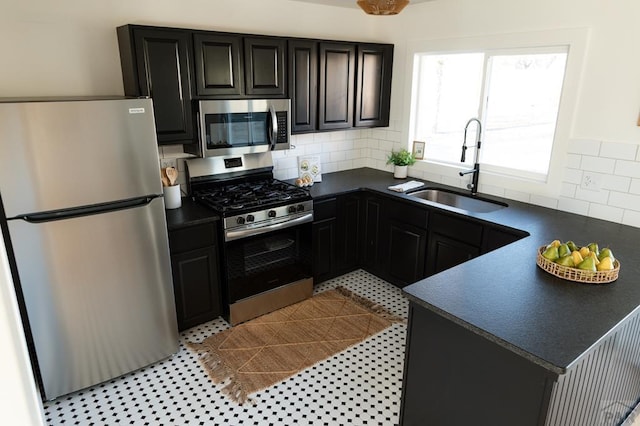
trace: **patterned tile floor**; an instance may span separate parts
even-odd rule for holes
[[[48,425],[261,425],[394,425],[399,423],[400,402],[406,330],[406,324],[396,324],[377,335],[276,385],[252,395],[253,404],[239,405],[228,400],[210,381],[194,355],[184,345],[184,341],[199,341],[230,326],[220,318],[181,333],[179,353],[168,359],[106,383],[43,404]],[[314,292],[320,292],[340,285],[385,306],[391,311],[406,318],[408,314],[408,302],[398,288],[363,271],[359,270],[318,285]]]

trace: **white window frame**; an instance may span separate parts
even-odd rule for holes
[[[518,191],[528,200],[528,193],[555,198],[560,194],[565,159],[574,119],[588,36],[588,30],[583,28],[575,29],[556,30],[463,38],[409,41],[407,45],[407,71],[411,71],[405,82],[405,106],[407,113],[404,119],[403,128],[406,132],[407,147],[411,147],[414,140],[416,91],[412,86],[417,77],[416,54],[442,54],[488,52],[500,54],[504,52],[522,53],[526,49],[538,48],[542,52],[564,47],[568,52],[565,73],[548,173],[545,180],[538,175],[529,175],[523,172],[519,176],[503,174],[498,168],[487,166],[481,168],[480,179],[480,192],[486,192],[518,198]],[[460,164],[436,162],[427,160],[418,161],[413,167],[424,172],[427,179],[431,176],[440,177],[439,182],[465,188],[468,179],[459,177],[457,173],[467,167]],[[486,88],[482,87],[483,102]],[[468,156],[474,154],[467,151]]]

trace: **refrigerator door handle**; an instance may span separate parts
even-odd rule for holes
[[[30,223],[41,223],[97,214],[105,213],[144,206],[148,204],[155,198],[159,197],[159,195],[150,195],[126,200],[98,204],[87,206],[77,207],[61,210],[50,211],[46,212],[20,215],[7,219],[9,220],[16,219],[20,219]]]

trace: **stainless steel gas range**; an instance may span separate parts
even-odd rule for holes
[[[197,202],[213,210],[221,216],[223,291],[225,320],[234,325],[297,302],[311,296],[313,290],[311,246],[313,213],[313,203],[308,190],[274,179],[271,152],[257,154],[250,154],[192,159],[186,161],[188,177],[189,193]]]

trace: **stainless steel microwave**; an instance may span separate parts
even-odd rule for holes
[[[199,156],[206,157],[267,152],[267,151],[289,149],[291,135],[290,118],[290,99],[251,99],[247,100],[199,100],[198,118],[199,122]]]

